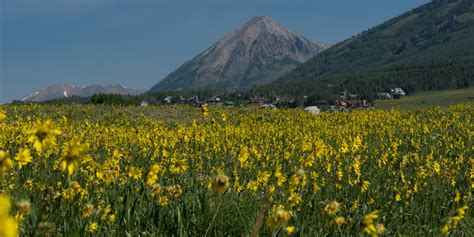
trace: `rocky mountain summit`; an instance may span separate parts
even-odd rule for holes
[[[266,84],[273,81],[302,63],[320,53],[328,47],[322,44],[309,40],[297,33],[287,29],[266,16],[259,16],[251,19],[246,23],[234,31],[224,36],[209,48],[181,66],[153,87],[150,91],[164,91],[206,88],[222,88],[230,90],[246,89],[256,85]]]

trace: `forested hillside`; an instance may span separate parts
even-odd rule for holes
[[[338,44],[311,59],[268,86],[257,88],[263,93],[298,94],[313,94],[324,95],[337,93],[341,90],[349,90],[355,93],[370,94],[393,87],[401,87],[410,93],[420,91],[468,87],[474,85],[474,8],[472,0],[455,1],[434,1],[417,8]]]

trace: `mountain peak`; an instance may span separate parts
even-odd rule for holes
[[[251,24],[266,23],[274,23],[274,21],[268,16],[255,16],[251,18],[251,19],[247,22]]]
[[[224,36],[202,53],[184,64],[153,87],[150,91],[158,91],[203,88],[223,88],[233,90],[249,88],[254,85],[266,84],[276,79],[283,74],[327,48],[323,45],[309,40],[297,33],[287,29],[267,16],[255,16],[234,31]]]
[[[267,33],[271,33],[281,35],[297,35],[296,33],[289,30],[279,24],[267,16],[255,16],[248,21],[233,33],[238,34],[244,34],[250,36],[258,37],[259,34]],[[229,35],[233,36],[232,34]]]

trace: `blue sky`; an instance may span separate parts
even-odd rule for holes
[[[243,0],[55,0],[0,0],[0,103],[22,98],[30,93],[49,85],[63,83],[74,85],[101,84],[119,84],[138,89],[148,89],[187,60],[193,57],[224,35],[244,23],[253,16],[265,15],[312,40],[328,44],[334,44],[429,1],[425,0]]]

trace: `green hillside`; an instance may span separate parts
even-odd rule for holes
[[[262,92],[268,92],[286,94],[316,94],[321,95],[337,93],[344,89],[361,94],[371,94],[393,87],[401,87],[409,93],[421,91],[468,87],[474,85],[474,5],[472,0],[447,0],[428,3],[338,44],[325,51],[284,76],[268,86],[259,88]]]
[[[454,104],[470,102],[470,103],[474,103],[474,87],[469,88],[449,90],[437,91],[424,92],[418,93],[412,96],[406,96],[401,99],[389,100],[378,100],[374,102],[375,108],[389,109],[387,108],[399,108],[404,109],[423,108],[437,106],[446,106]]]

